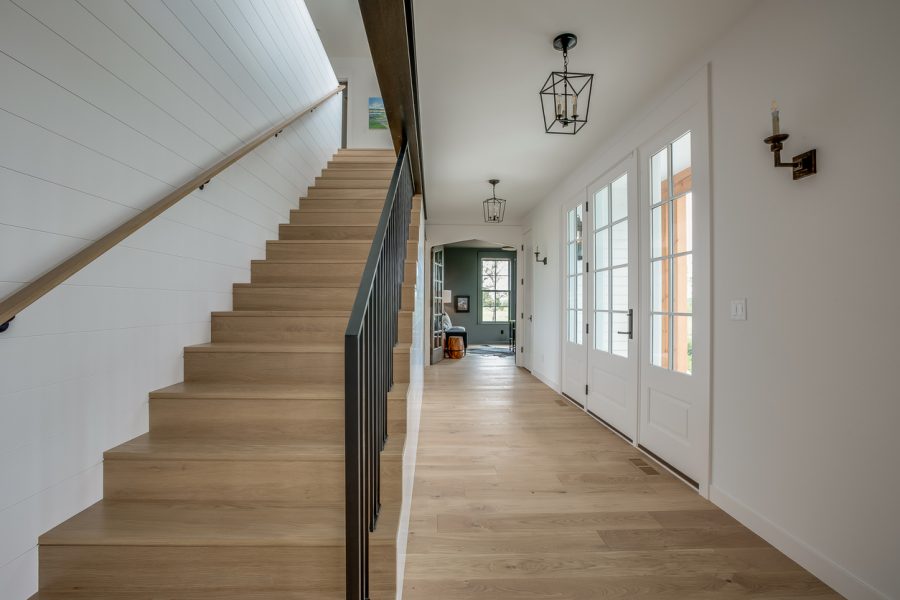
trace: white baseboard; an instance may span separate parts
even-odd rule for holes
[[[709,499],[715,504],[835,590],[850,600],[891,600],[889,596],[860,579],[849,571],[738,500],[715,486],[711,484]]]
[[[559,383],[551,379],[534,368],[531,373],[543,383],[549,387],[557,393],[561,393],[561,387]]]

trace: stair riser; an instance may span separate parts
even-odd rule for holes
[[[364,265],[363,261],[339,263],[295,262],[255,261],[251,264],[251,282],[264,284],[279,283],[312,283],[324,285],[328,283],[343,284],[358,284],[361,280]],[[416,263],[407,261],[404,265],[404,281],[414,282],[416,275]]]
[[[339,171],[343,170],[368,171],[391,175],[394,169],[394,162],[383,162],[379,163],[367,162],[359,160],[332,160],[327,163],[327,169]]]
[[[154,398],[150,400],[150,428],[154,436],[199,439],[270,439],[274,441],[295,442],[302,439],[313,442],[338,443],[343,440],[344,400],[337,398],[317,400],[215,399]],[[393,408],[399,412],[403,408],[398,405]]]
[[[319,309],[350,310],[358,290],[353,287],[315,288],[295,288],[235,287],[233,305],[235,311],[246,310],[314,310]]]
[[[381,211],[384,206],[384,199],[334,198],[317,198],[301,197],[299,200],[299,208],[300,212],[309,211],[339,212],[344,211]],[[421,201],[416,198],[413,202],[412,210],[415,212],[421,211]]]
[[[345,579],[345,551],[342,545],[330,547],[168,547],[146,546],[41,546],[39,576],[41,592],[115,593],[116,597],[130,598],[130,594],[148,594],[140,598],[163,600],[188,599],[194,593],[214,593],[210,598],[268,600],[297,599],[343,591]]]
[[[390,157],[396,159],[396,155],[393,150],[387,149],[376,149],[341,148],[336,154],[338,156],[371,156]]]
[[[331,180],[357,180],[361,179],[366,180],[384,180],[388,186],[393,173],[389,170],[379,171],[374,171],[370,169],[356,169],[342,168],[340,169],[327,169],[322,171],[321,178]]]
[[[342,226],[357,225],[367,225],[376,226],[381,216],[381,208],[361,211],[347,211],[323,209],[310,211],[308,207],[292,210],[290,214],[290,225],[338,225]],[[411,211],[411,226],[420,226],[420,211]]]
[[[387,188],[361,189],[363,188],[349,189],[318,188],[314,187],[308,189],[306,198],[317,199],[364,199],[379,200],[383,205],[386,198],[387,192]]]
[[[290,316],[240,316],[239,312],[225,316],[213,315],[212,320],[212,342],[309,343],[340,343],[347,325],[348,317]]]
[[[378,224],[381,214],[379,210],[374,210],[358,212],[324,211],[312,211],[292,210],[290,214],[290,224],[295,225],[364,225],[375,226]]]
[[[262,438],[289,443],[301,439],[313,442],[336,443],[343,442],[344,398],[320,400],[211,399],[152,398],[150,402],[150,428],[155,436],[203,439],[245,439]],[[406,398],[390,397],[388,401],[388,433],[393,434],[406,432]]]
[[[343,380],[343,353],[286,353],[262,352],[186,352],[184,360],[185,366],[185,382],[297,383],[330,383]]]
[[[333,178],[317,177],[314,184],[316,188],[325,189],[382,189],[386,192],[389,186],[389,179],[337,179]]]
[[[251,263],[251,282],[263,284],[280,283],[306,283],[320,285],[335,284],[358,285],[361,279],[364,266],[363,262],[345,263],[303,263],[299,262],[287,263],[261,261]]]
[[[104,463],[104,498],[112,500],[151,500],[217,502],[270,502],[309,506],[331,506],[343,504],[345,496],[343,476],[344,459],[340,458],[328,460],[293,461],[141,460],[135,459],[119,460],[107,458]]]
[[[292,316],[241,316],[239,311],[226,316],[214,315],[212,319],[212,342],[234,342],[323,343],[341,343],[347,326],[348,317]],[[402,344],[410,344],[412,340],[412,318],[403,314],[398,321],[398,342]]]
[[[396,157],[380,155],[369,155],[358,153],[339,153],[333,157],[332,162],[339,163],[354,163],[393,166],[397,161]]]
[[[279,240],[359,240],[370,241],[375,237],[376,225],[308,225],[302,224],[296,225],[283,224],[279,226]]]
[[[270,260],[311,260],[327,262],[332,261],[345,261],[349,260],[366,261],[371,247],[371,242],[331,243],[326,242],[302,244],[290,243],[280,243],[276,241],[268,241],[266,247],[266,258]],[[417,246],[417,241],[408,242],[407,249],[407,257],[413,260],[416,256]]]

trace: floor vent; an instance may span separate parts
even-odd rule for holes
[[[643,459],[639,458],[628,459],[633,465],[644,473],[648,475],[659,475],[659,472],[651,466],[646,463]]]

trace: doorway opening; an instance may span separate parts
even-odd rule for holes
[[[505,354],[515,358],[517,351],[517,252],[515,248],[473,239],[432,248],[432,364],[459,353],[449,353],[450,341],[455,347],[461,341],[464,346],[463,357],[470,347],[489,348],[491,354]]]

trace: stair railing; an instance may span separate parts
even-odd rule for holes
[[[155,218],[197,189],[202,190],[211,179],[271,138],[275,137],[302,117],[314,111],[328,100],[345,89],[345,85],[340,85],[287,119],[264,131],[236,150],[159,200],[112,231],[7,297],[0,300],[0,333],[6,330],[16,315]]]
[[[383,209],[365,267],[345,335],[345,483],[346,505],[346,590],[348,600],[369,600],[369,534],[375,530],[381,507],[380,496],[380,456],[387,440],[387,396],[393,384],[393,351],[398,339],[398,318],[401,305],[402,286],[414,189],[408,147],[404,141],[395,166]]]

